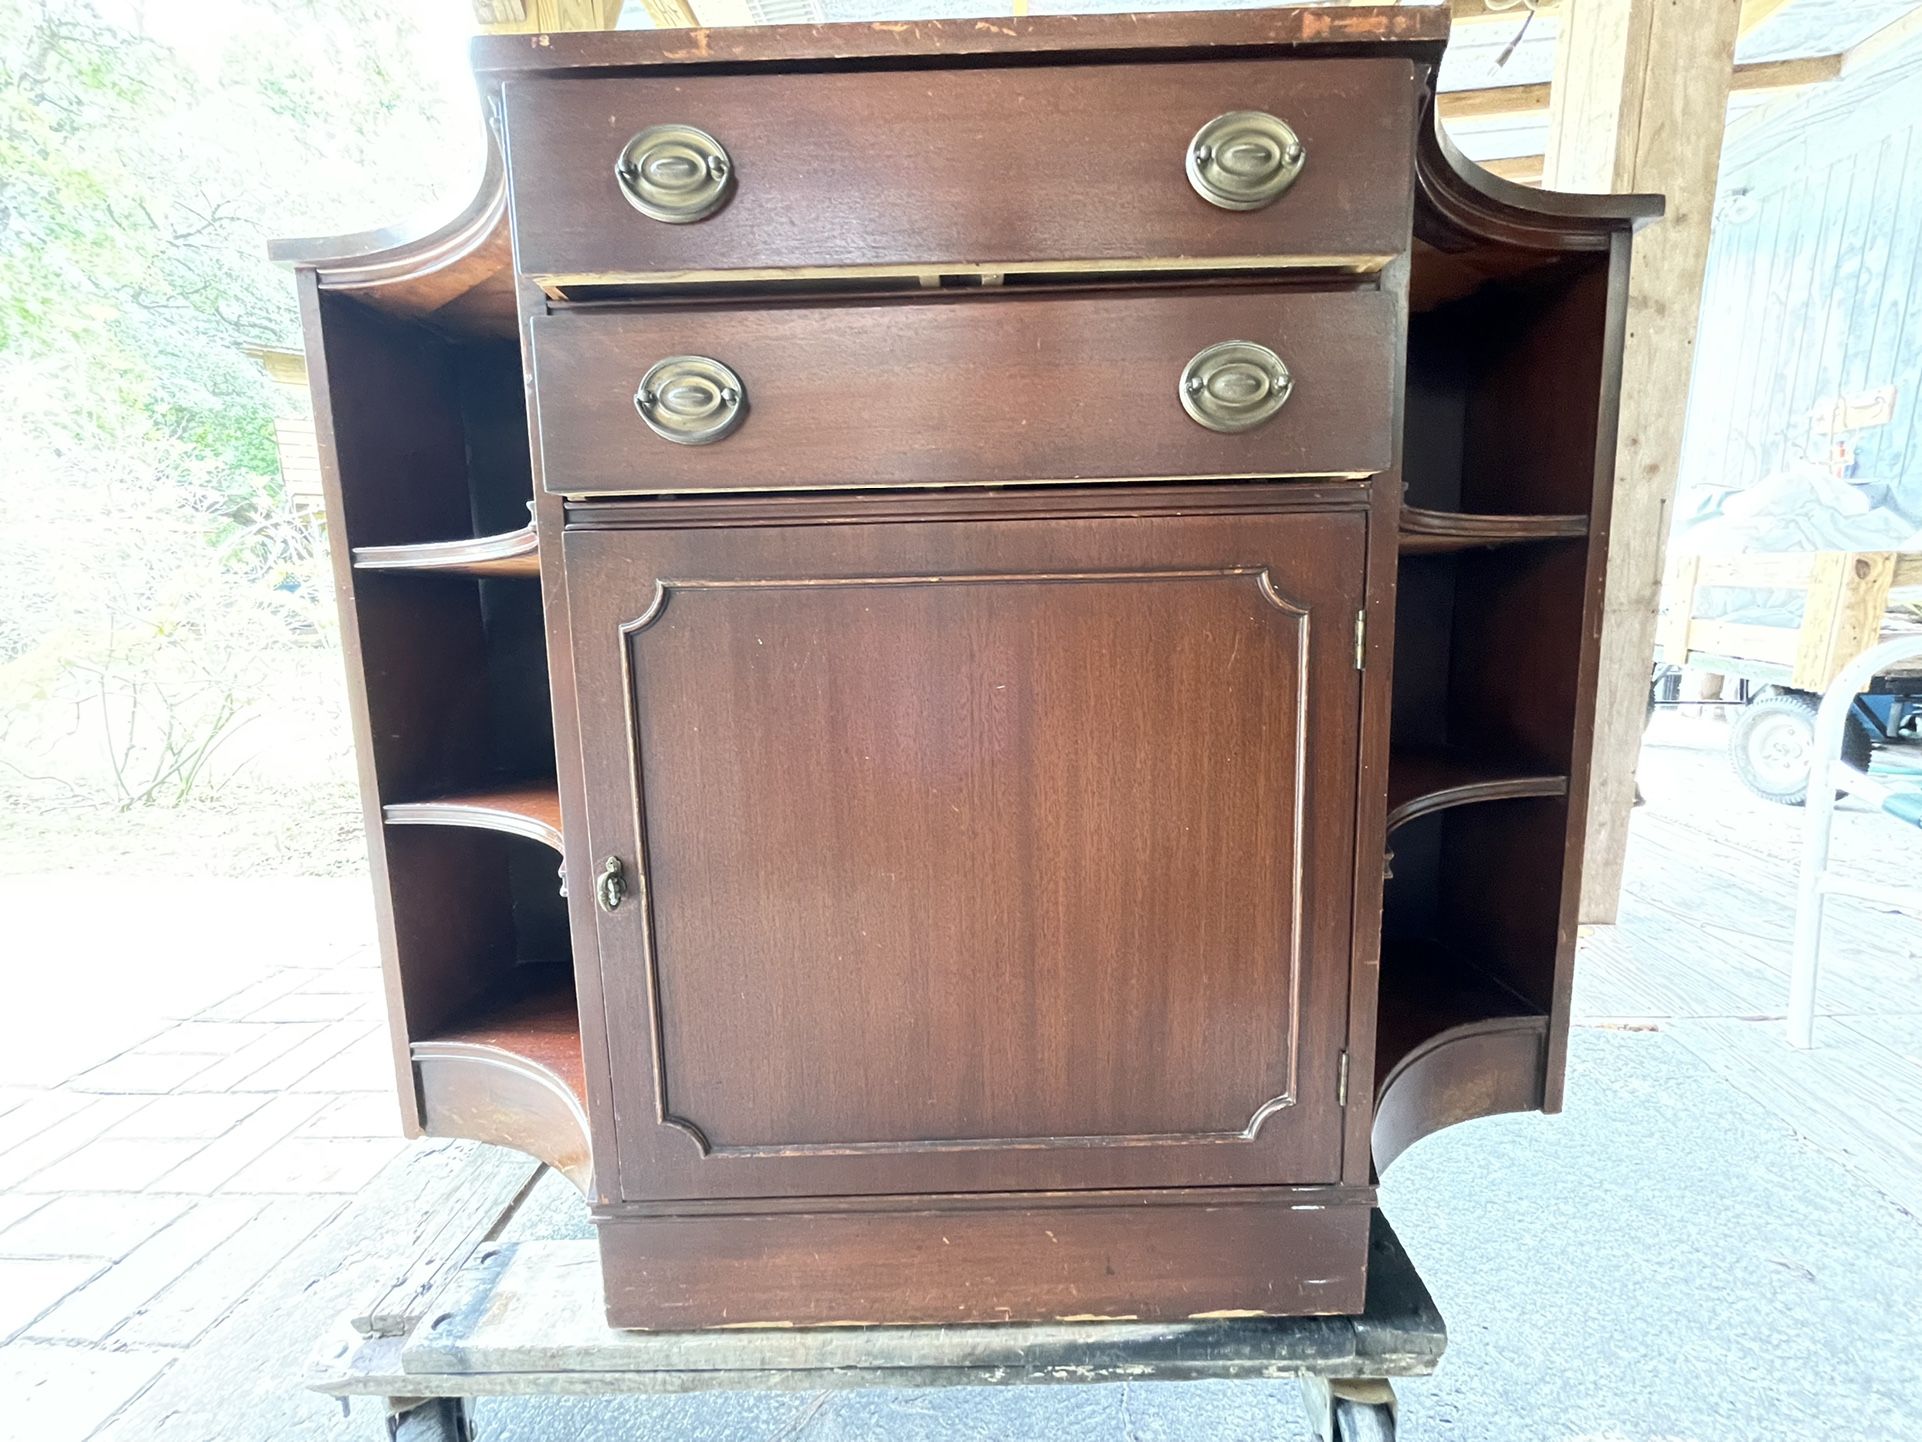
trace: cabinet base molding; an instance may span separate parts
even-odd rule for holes
[[[1119,1320],[1174,1322],[1200,1318],[1353,1314],[1362,1309],[1373,1191],[1344,1187],[1303,1202],[1279,1195],[1185,1193],[1173,1202],[1061,1199],[930,1209],[925,1199],[904,1200],[904,1209],[602,1217],[599,1222],[609,1324],[657,1331],[757,1327]]]

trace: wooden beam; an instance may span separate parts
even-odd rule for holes
[[[1548,112],[1551,104],[1551,85],[1539,83],[1442,92],[1437,99],[1442,120],[1451,122]],[[1843,74],[1847,57],[1840,54],[1736,66],[1732,72],[1731,91],[1752,92],[1792,90],[1835,80]]]
[[[1524,5],[1518,3],[1506,9],[1492,9],[1482,0],[1449,0],[1451,25],[1458,26],[1499,21],[1506,21],[1518,26],[1526,13]],[[1558,0],[1538,0],[1537,13],[1553,13],[1559,8]]]
[[[1743,0],[1738,26],[1738,39],[1745,38],[1793,0]]]
[[[1848,662],[1879,641],[1897,557],[1893,552],[1823,552],[1814,557],[1790,684],[1815,693],[1825,690]]]
[[[622,8],[622,0],[471,0],[477,29],[484,33],[553,33],[565,31],[600,30],[614,28]]]
[[[1546,112],[1550,104],[1550,84],[1538,83],[1445,92],[1439,94],[1437,102],[1440,115],[1447,122]]]
[[[1544,178],[1544,155],[1536,154],[1493,159],[1477,162],[1489,172],[1520,184],[1540,186]]]
[[[1918,6],[1860,41],[1842,57],[1842,69],[1844,74],[1853,74],[1876,63],[1895,50],[1922,35],[1922,6]]]
[[[1546,185],[1574,191],[1655,191],[1667,196],[1667,218],[1638,236],[1631,269],[1591,780],[1581,920],[1610,923],[1616,914],[1649,682],[1671,504],[1678,465],[1741,0],[1574,0],[1562,16],[1546,164]]]

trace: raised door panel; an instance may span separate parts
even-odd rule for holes
[[[1340,1173],[1339,1055],[1345,1030],[1359,685],[1352,627],[1363,589],[1364,513],[1322,513],[574,532],[566,537],[592,849],[572,875],[618,856],[636,885],[631,899],[598,917],[623,1199],[1337,1181]]]

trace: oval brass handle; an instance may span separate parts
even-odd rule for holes
[[[639,212],[661,222],[679,224],[700,221],[724,207],[734,188],[734,167],[723,145],[711,135],[690,125],[671,124],[648,127],[634,136],[621,151],[614,170],[623,195]]]
[[[1292,375],[1278,354],[1268,347],[1248,341],[1229,341],[1210,346],[1193,357],[1182,370],[1179,391],[1181,403],[1188,415],[1199,424],[1216,432],[1233,433],[1252,429],[1271,419],[1284,406],[1292,390]]]
[[[595,893],[597,901],[602,909],[611,913],[617,909],[626,895],[626,884],[623,865],[618,856],[611,855],[606,858],[602,869],[596,879]]]
[[[1305,165],[1305,150],[1297,134],[1287,123],[1267,112],[1246,110],[1223,113],[1200,128],[1189,147],[1185,169],[1191,184],[1201,197],[1219,208],[1238,211],[1256,210],[1275,201],[1292,186]]]
[[[733,432],[744,420],[748,402],[742,381],[726,364],[708,357],[683,355],[665,358],[648,369],[635,391],[634,402],[638,414],[655,433],[676,444],[701,445],[717,442]]]

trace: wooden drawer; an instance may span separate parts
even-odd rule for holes
[[[1373,473],[1390,464],[1398,308],[1393,295],[1370,291],[1205,292],[1180,295],[1002,296],[914,302],[549,315],[531,322],[544,486],[561,494],[951,485],[1199,477],[1230,478]],[[1229,340],[1269,346],[1287,365],[1292,391],[1277,413],[1251,430],[1228,433],[1208,429],[1187,414],[1182,397],[1183,370],[1204,349]],[[674,356],[712,357],[738,376],[746,409],[736,429],[714,444],[680,444],[655,435],[637,412],[636,387],[652,365]]]
[[[507,136],[519,267],[558,287],[627,278],[748,279],[774,272],[955,273],[1242,267],[1288,261],[1369,270],[1406,247],[1410,224],[1417,68],[1405,60],[1313,60],[837,74],[515,80],[506,87]],[[1278,115],[1298,135],[1306,158],[1291,188],[1260,210],[1224,210],[1200,197],[1186,173],[1191,146],[1204,124],[1243,109]],[[616,162],[635,134],[661,124],[695,126],[725,147],[733,192],[719,211],[690,225],[651,219],[625,199]]]

